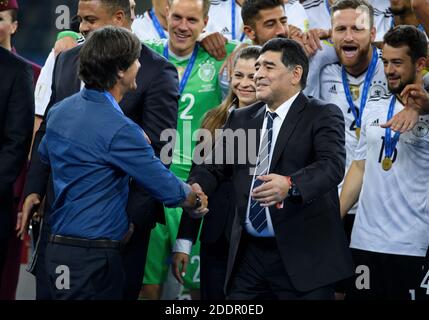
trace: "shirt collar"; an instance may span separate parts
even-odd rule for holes
[[[275,114],[276,112],[278,118],[283,122],[286,117],[289,110],[291,106],[299,94],[301,92],[299,92],[281,104],[275,111]],[[268,107],[266,104],[266,111],[272,112]]]
[[[122,114],[124,114],[120,107],[118,103],[115,99],[112,94],[107,91],[105,91],[101,93],[109,100],[111,104],[116,110]]]
[[[104,103],[108,102],[115,109],[122,114],[124,114],[122,110],[119,105],[111,94],[107,91],[103,92],[97,90],[91,89],[85,87],[81,89],[81,94],[82,94],[84,98],[100,103]]]

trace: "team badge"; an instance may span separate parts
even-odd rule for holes
[[[350,90],[353,101],[355,101],[359,98],[360,94],[359,86],[357,85],[349,85]]]
[[[385,87],[381,86],[383,85],[376,84],[372,84],[370,91],[370,98],[378,98],[387,94]]]
[[[413,135],[420,138],[425,137],[429,132],[429,123],[428,125],[429,120],[427,120],[424,123],[422,118],[420,118],[420,121],[416,124],[412,130]]]
[[[199,65],[198,75],[201,80],[205,82],[209,82],[213,80],[216,74],[216,70],[214,64],[214,62],[208,61],[205,62]]]

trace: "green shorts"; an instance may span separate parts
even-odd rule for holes
[[[157,224],[155,228],[151,232],[146,262],[143,284],[161,284],[166,281],[170,263],[171,263],[171,252],[176,240],[177,235],[182,213],[182,208],[164,208],[165,213],[166,225]],[[200,285],[200,255],[199,257],[200,246],[199,239],[192,248],[189,262],[184,280],[184,287],[191,289],[199,289]]]

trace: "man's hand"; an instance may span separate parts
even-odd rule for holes
[[[172,263],[173,267],[172,268],[173,276],[177,279],[179,283],[184,284],[183,277],[185,276],[188,263],[189,263],[189,255],[181,252],[176,252],[173,254]]]
[[[208,198],[202,190],[201,186],[197,183],[195,183],[190,186],[192,190],[188,197],[181,205],[182,207],[188,211],[191,217],[196,218],[200,218],[207,214],[209,210],[207,209],[208,203]],[[196,195],[200,196],[201,204],[198,208],[195,208],[196,200]]]
[[[126,233],[122,239],[121,242],[122,246],[125,246],[130,240],[134,232],[135,228],[133,223],[131,223],[130,222],[129,227]]]
[[[214,32],[206,35],[203,35],[199,40],[200,43],[203,48],[212,56],[217,60],[221,60],[225,58],[227,53],[225,48],[225,44],[226,44],[228,40],[222,34],[218,32]]]
[[[421,113],[429,113],[429,92],[424,89],[422,81],[417,82],[419,83],[414,84],[410,84],[405,87],[401,93],[401,96],[407,108],[409,107],[417,109]]]
[[[262,207],[267,207],[275,205],[282,202],[287,196],[290,186],[288,179],[284,176],[276,174],[270,174],[268,175],[258,176],[257,179],[265,182],[253,190],[251,194],[252,198],[257,201],[260,202]]]
[[[200,197],[202,203],[200,207],[195,210],[191,211],[189,211],[189,215],[193,218],[201,218],[207,214],[209,210],[207,207],[208,207],[208,198],[203,191],[201,187],[198,183],[195,183],[191,185],[192,190]]]
[[[289,23],[288,28],[289,28],[288,33],[289,38],[291,39],[302,43],[302,41],[303,31],[299,28],[293,25],[290,25]]]
[[[69,36],[66,36],[56,41],[55,45],[54,46],[54,52],[55,56],[64,51],[66,51],[77,46],[77,41],[73,38]]]
[[[402,133],[411,130],[415,125],[418,121],[419,115],[425,113],[429,113],[429,94],[423,87],[421,81],[414,84],[410,84],[405,87],[401,93],[401,96],[405,106],[405,108],[401,111],[395,115],[386,123],[380,126],[384,128],[389,127],[393,130]]]
[[[321,29],[311,29],[307,32],[302,32],[299,28],[290,25],[289,30],[290,38],[297,41],[297,42],[301,43],[308,57],[311,57],[316,54],[317,50],[322,50],[320,39],[329,37],[329,31]]]
[[[22,211],[18,213],[18,216],[16,226],[17,236],[23,241],[24,237],[28,230],[29,223],[32,218],[39,218],[42,216],[42,212],[38,212],[41,201],[40,194],[32,193],[26,197],[22,209]]]
[[[414,108],[410,107],[406,107],[398,113],[393,116],[388,122],[380,125],[380,127],[385,128],[390,127],[394,131],[398,132],[403,133],[412,129],[418,121],[419,117],[419,111]]]

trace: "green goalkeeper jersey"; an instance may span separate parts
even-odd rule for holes
[[[192,162],[193,151],[196,143],[196,133],[200,126],[206,112],[220,104],[222,99],[218,77],[219,71],[225,60],[218,61],[211,56],[200,46],[199,46],[195,61],[187,82],[179,99],[178,118],[176,140],[173,153],[172,163],[170,169],[175,175],[186,181]],[[190,56],[183,58],[174,55],[170,50],[168,53],[168,59],[177,69],[180,83],[190,60]],[[167,40],[155,40],[144,43],[159,54],[165,56],[165,47],[167,44]],[[237,45],[229,42],[226,46],[227,56],[231,53]]]

